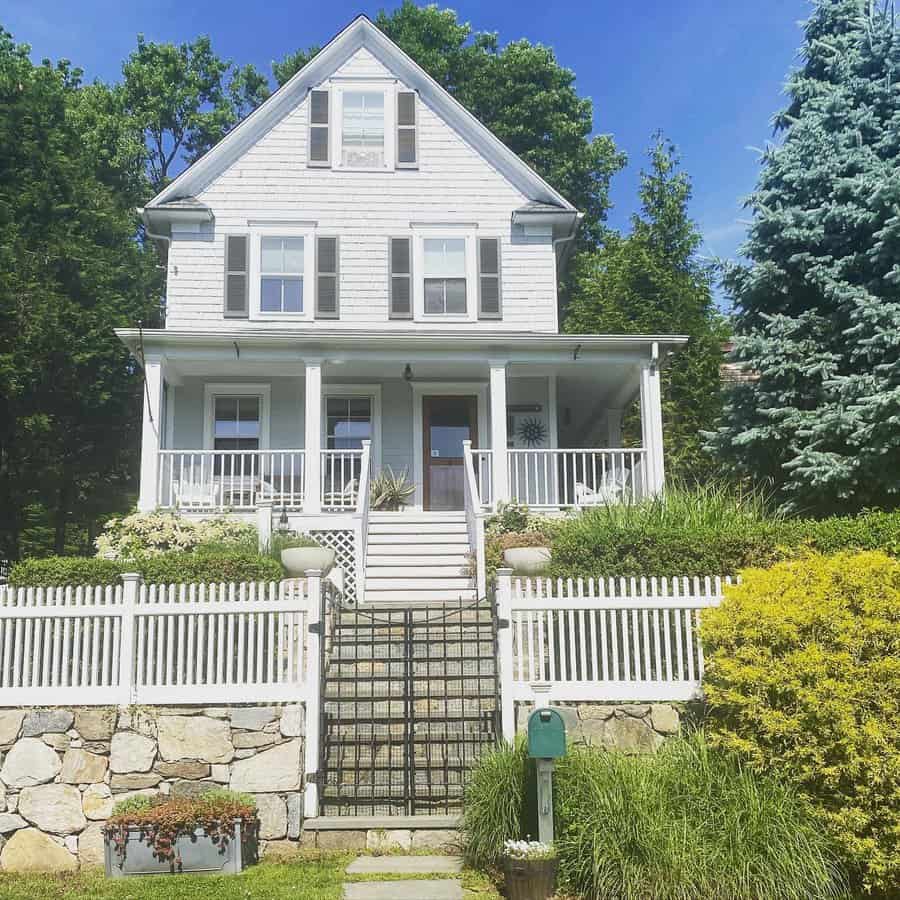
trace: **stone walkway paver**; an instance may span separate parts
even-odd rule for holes
[[[441,878],[348,882],[343,886],[343,900],[464,900],[461,882],[455,878]],[[435,856],[393,856],[371,857],[362,856],[358,858],[348,866],[346,871],[348,875],[458,875],[462,868],[462,861],[457,857]]]

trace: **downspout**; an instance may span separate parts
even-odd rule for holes
[[[145,225],[145,233],[148,238],[155,241],[160,241],[166,244],[167,249],[166,256],[166,264],[168,261],[169,250],[171,246],[171,236],[159,234],[151,232],[148,219],[145,214],[145,208],[137,208],[137,212],[141,217]],[[166,270],[167,264],[165,265],[157,265],[156,268]]]

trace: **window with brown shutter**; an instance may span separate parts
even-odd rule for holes
[[[412,300],[411,237],[406,237],[390,238],[389,254],[390,312],[390,318],[412,318]]]
[[[224,313],[225,317],[248,317],[248,289],[249,285],[248,272],[248,235],[225,235],[225,280]]]
[[[326,167],[330,166],[330,155],[329,122],[330,115],[329,90],[314,90],[310,92],[309,115],[308,156],[308,165],[313,166]]]
[[[479,238],[479,318],[486,319],[501,319],[500,264],[500,240],[496,238]]]
[[[317,237],[316,268],[316,318],[327,319],[339,319],[339,242],[337,237],[323,237]]]

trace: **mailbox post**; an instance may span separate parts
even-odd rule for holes
[[[530,716],[528,722],[528,743],[529,757],[536,759],[537,779],[538,838],[542,843],[553,843],[553,820],[552,775],[556,759],[564,756],[566,747],[564,722],[561,715],[554,709],[542,708],[534,711]]]

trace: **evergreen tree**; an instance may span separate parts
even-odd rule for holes
[[[873,505],[896,506],[900,497],[900,105],[900,44],[892,4],[867,0],[818,0],[806,27],[801,66],[788,79],[789,106],[774,121],[781,142],[765,151],[757,188],[749,200],[753,221],[744,253],[750,264],[729,268],[725,282],[736,303],[736,359],[747,369],[748,379],[731,388],[720,427],[710,440],[711,447],[738,477],[771,479],[786,507],[824,513]]]
[[[650,168],[641,173],[640,197],[643,211],[633,218],[629,236],[610,235],[602,249],[582,253],[575,263],[572,299],[563,325],[566,333],[649,334],[686,334],[691,340],[663,371],[663,409],[667,472],[678,479],[699,479],[708,475],[713,463],[701,446],[701,430],[711,428],[721,410],[719,379],[722,341],[727,334],[723,320],[716,310],[711,293],[712,268],[697,257],[702,237],[686,211],[691,195],[691,180],[679,167],[679,160],[671,143],[658,135],[649,152]],[[625,436],[639,441],[641,420],[633,411],[625,420]]]

